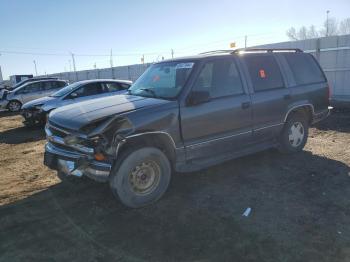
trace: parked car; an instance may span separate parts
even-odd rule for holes
[[[131,85],[133,82],[125,80],[101,79],[96,79],[94,80],[86,80],[74,83],[65,87],[62,89],[48,96],[31,101],[23,105],[22,110],[22,115],[24,118],[24,125],[31,126],[37,124],[46,124],[46,117],[52,110],[62,106],[91,99],[119,94],[126,91]]]
[[[33,78],[28,78],[19,82],[12,86],[8,85],[4,86],[0,86],[0,100],[6,91],[11,91],[21,86],[30,82],[33,82],[43,80],[58,80],[58,78],[56,77],[35,77]]]
[[[4,93],[1,101],[0,99],[0,109],[7,109],[12,112],[20,111],[22,105],[30,101],[38,98],[47,96],[51,94],[68,85],[68,82],[64,80],[56,80],[42,80],[31,82],[25,84],[20,86],[12,91]]]
[[[57,171],[62,180],[66,176],[87,176],[98,181],[109,181],[112,192],[128,207],[140,207],[158,200],[167,189],[173,171],[181,172],[196,171],[238,157],[274,147],[285,153],[292,153],[301,151],[306,143],[310,125],[327,117],[329,113],[329,88],[325,75],[313,56],[298,50],[246,50],[208,52],[197,56],[163,61],[152,65],[132,86],[126,95],[101,98],[59,108],[51,113],[46,128],[47,140],[44,164]]]

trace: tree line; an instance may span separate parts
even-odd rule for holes
[[[302,40],[316,38],[329,36],[340,35],[350,34],[350,18],[347,18],[342,20],[338,22],[335,18],[330,18],[325,21],[324,20],[323,26],[319,29],[315,29],[317,28],[313,25],[308,26],[310,27],[303,26],[298,29],[294,27],[289,28],[286,32],[286,34],[290,40]]]

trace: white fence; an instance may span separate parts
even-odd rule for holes
[[[46,76],[56,77],[67,80],[71,83],[78,81],[92,79],[117,79],[130,80],[134,81],[152,64],[137,64],[135,65],[123,66],[110,68],[98,69],[80,71],[72,72],[64,72],[52,74]]]

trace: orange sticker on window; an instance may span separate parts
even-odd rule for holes
[[[266,78],[265,70],[261,69],[260,71],[259,69],[259,74],[261,78]]]
[[[159,81],[160,80],[160,76],[158,75],[156,75],[154,76],[152,81],[155,82]]]

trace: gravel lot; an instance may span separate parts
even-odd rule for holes
[[[200,172],[174,175],[170,188],[162,200],[148,207],[136,210],[126,208],[114,199],[107,184],[99,184],[85,179],[62,183],[54,173],[43,166],[44,131],[37,129],[27,129],[22,126],[21,117],[0,112],[0,261],[195,261],[350,261],[350,112],[337,112],[322,123],[310,130],[310,137],[304,152],[293,155],[282,155],[273,150],[238,159]],[[248,217],[241,216],[248,206],[253,210]]]

